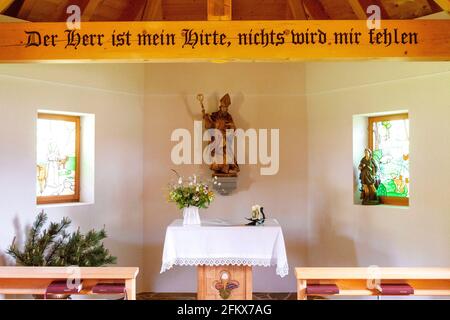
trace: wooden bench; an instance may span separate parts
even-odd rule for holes
[[[450,295],[450,268],[370,268],[296,268],[295,271],[297,282],[297,292],[298,300],[306,300],[308,296],[307,289],[308,284],[335,284],[339,289],[338,296],[381,296],[380,292],[376,289],[376,283],[395,284],[405,283],[413,287],[415,296],[446,296]]]
[[[136,278],[140,268],[132,267],[83,267],[79,268],[75,267],[0,267],[0,294],[25,295],[41,295],[45,294],[47,288],[51,281],[80,278],[83,282],[83,288],[79,294],[88,295],[92,294],[92,289],[98,282],[125,282],[127,300],[136,300]]]

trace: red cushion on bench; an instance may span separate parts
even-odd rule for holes
[[[378,290],[382,295],[410,295],[414,294],[414,288],[409,285],[410,284],[404,283],[401,283],[397,284],[380,284]]]
[[[309,294],[315,294],[319,295],[322,294],[326,295],[339,294],[339,288],[334,284],[308,284],[306,289],[306,293]]]
[[[46,294],[76,294],[80,292],[82,287],[82,284],[76,285],[72,285],[66,280],[56,280],[49,284],[49,285],[46,290]]]
[[[121,283],[99,283],[93,287],[92,292],[96,294],[114,294],[125,293],[125,284]]]

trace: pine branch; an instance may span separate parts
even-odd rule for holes
[[[71,222],[69,218],[63,218],[60,223],[51,223],[47,229],[41,230],[47,220],[47,216],[44,212],[40,212],[37,217],[28,235],[23,251],[18,249],[14,239],[7,251],[7,254],[14,258],[18,264],[28,266],[66,266],[70,265],[87,266],[100,266],[116,263],[117,258],[110,255],[109,251],[104,247],[103,240],[107,238],[105,227],[99,231],[91,230],[84,236],[79,229],[69,235],[65,230],[70,226]]]
[[[30,233],[29,238],[31,238],[30,242],[31,246],[34,246],[36,241],[36,238],[39,234],[43,226],[46,223],[47,219],[47,215],[43,212],[45,211],[41,211],[38,215],[31,229],[30,228]]]

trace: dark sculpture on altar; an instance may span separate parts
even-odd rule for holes
[[[231,100],[229,94],[224,95],[220,100],[219,110],[210,114],[206,113],[203,103],[204,98],[202,94],[198,94],[197,98],[201,103],[203,119],[205,125],[205,129],[217,129],[221,132],[223,141],[222,148],[217,155],[214,150],[211,155],[213,159],[210,169],[214,172],[212,176],[223,177],[237,177],[237,174],[240,170],[233,152],[233,144],[234,134],[227,136],[227,129],[237,130],[231,115],[228,111],[228,109],[231,104]],[[214,142],[215,137],[211,137],[211,142]],[[222,161],[217,161],[218,159]]]
[[[377,189],[376,185],[377,183],[376,178],[378,170],[378,166],[376,162],[372,156],[372,151],[366,147],[365,152],[365,156],[361,159],[359,167],[360,173],[360,179],[362,186],[361,194],[362,204],[365,205],[376,205],[380,203],[379,198],[377,194]]]

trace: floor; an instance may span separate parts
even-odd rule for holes
[[[196,293],[141,293],[137,295],[137,300],[196,300]],[[296,300],[296,293],[253,293],[253,300]]]

